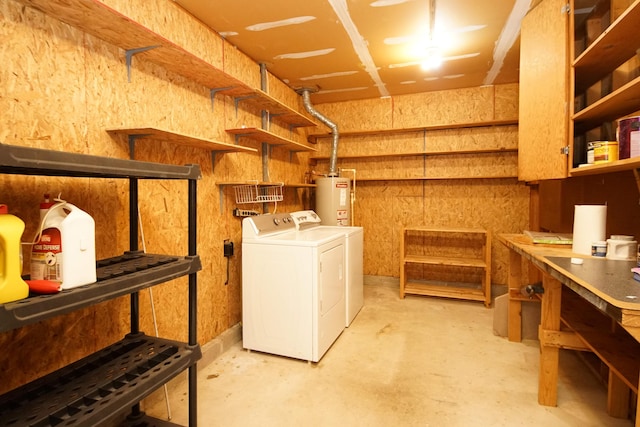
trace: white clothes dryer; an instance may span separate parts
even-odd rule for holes
[[[316,229],[322,229],[331,230],[345,235],[345,302],[346,306],[345,317],[345,327],[349,327],[363,306],[364,302],[363,275],[363,227],[353,226],[332,226],[321,225],[321,219],[313,210],[291,212],[294,222],[298,222],[298,217],[306,217],[313,218],[313,222],[308,222],[300,227],[307,230]]]

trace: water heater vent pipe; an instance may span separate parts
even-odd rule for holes
[[[303,104],[306,110],[314,117],[330,128],[333,136],[333,140],[330,153],[329,164],[329,168],[328,177],[334,177],[338,176],[337,167],[337,151],[338,147],[339,133],[337,124],[330,120],[315,109],[311,103],[310,98],[310,93],[309,89],[302,89],[300,93],[301,93],[303,100]]]

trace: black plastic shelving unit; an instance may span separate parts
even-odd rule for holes
[[[188,368],[189,388],[189,426],[197,427],[197,361],[202,357],[197,338],[197,272],[202,268],[196,245],[197,181],[202,176],[198,165],[178,166],[7,145],[0,143],[0,173],[27,175],[129,179],[130,225],[130,250],[121,256],[96,262],[98,282],[51,295],[31,296],[26,299],[0,305],[0,332],[16,329],[35,322],[129,294],[131,307],[130,314],[131,331],[124,339],[61,369],[0,396],[0,426],[93,426],[110,423],[130,409],[130,425],[170,425],[159,420],[150,420],[140,411],[139,401]],[[138,179],[168,179],[188,181],[188,254],[184,256],[146,254],[138,251]],[[185,275],[189,276],[188,343],[183,343],[148,336],[139,331],[139,302],[138,291]]]

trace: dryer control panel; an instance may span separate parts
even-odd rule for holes
[[[310,226],[314,226],[320,224],[321,220],[319,216],[312,210],[305,210],[303,211],[297,211],[290,214],[292,219],[295,224],[297,230],[300,230]]]

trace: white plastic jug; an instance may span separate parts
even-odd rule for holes
[[[61,283],[61,289],[68,289],[96,282],[95,235],[95,222],[91,216],[72,204],[63,201],[52,205],[42,219],[39,235],[37,235],[32,249],[31,260],[31,279],[57,281]]]

